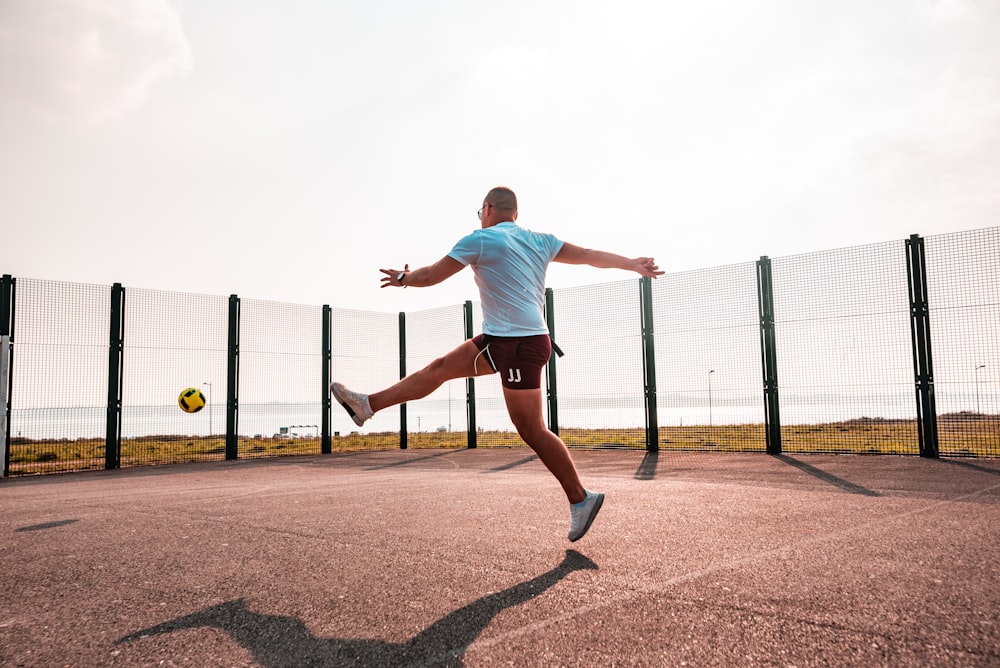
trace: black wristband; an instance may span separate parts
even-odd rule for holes
[[[406,275],[406,272],[400,272],[396,278],[397,282],[405,288],[406,287],[404,283]]]

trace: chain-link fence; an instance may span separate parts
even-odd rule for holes
[[[782,452],[832,452],[1000,457],[1000,227],[664,275],[658,281],[630,280],[547,292],[547,319],[563,356],[551,360],[543,387],[549,424],[571,447]],[[8,378],[0,380],[7,418],[5,473],[16,475],[198,460],[395,448],[523,446],[508,415],[497,376],[450,381],[422,399],[381,411],[360,429],[330,398],[330,379],[364,392],[378,391],[432,362],[480,331],[482,315],[478,302],[401,315],[201,295],[3,277],[0,293],[0,335],[6,337]],[[185,413],[176,400],[185,387],[201,390],[207,405],[196,413]]]

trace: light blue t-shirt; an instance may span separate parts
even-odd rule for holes
[[[480,294],[484,320],[482,329],[483,333],[495,336],[529,336],[549,333],[544,318],[545,277],[548,265],[564,245],[555,235],[532,232],[510,222],[503,222],[488,228],[476,230],[457,242],[447,256],[472,267]]]

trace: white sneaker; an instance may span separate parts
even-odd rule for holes
[[[339,382],[334,382],[331,386],[331,391],[338,402],[343,406],[357,426],[361,426],[374,415],[370,406],[368,395],[352,391]]]
[[[570,505],[571,517],[571,526],[568,537],[571,542],[575,542],[584,536],[590,527],[594,519],[601,508],[604,500],[604,494],[592,492],[585,490],[586,495],[584,500],[579,503]]]

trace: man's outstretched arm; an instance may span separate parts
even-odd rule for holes
[[[564,243],[554,260],[561,263],[587,265],[598,268],[617,269],[632,271],[648,277],[654,278],[665,273],[658,268],[654,259],[649,257],[629,258],[608,252],[584,248],[568,243]]]
[[[403,287],[407,286],[422,287],[432,286],[445,280],[465,267],[462,263],[449,256],[445,256],[433,264],[410,271],[408,263],[402,270],[396,269],[379,269],[385,276],[381,279],[382,287]]]

